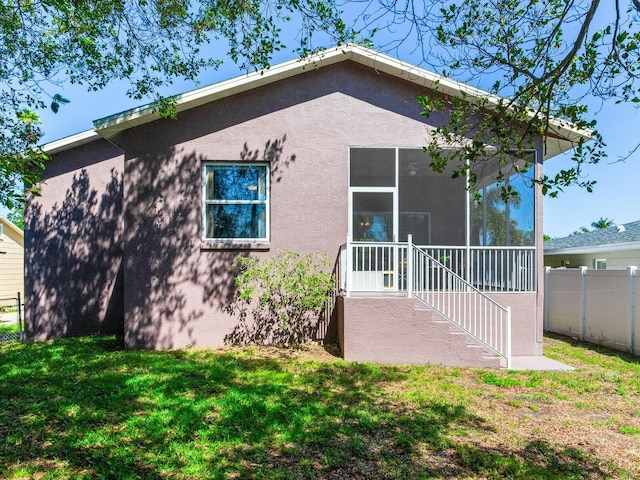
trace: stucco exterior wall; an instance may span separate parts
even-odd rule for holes
[[[24,300],[24,238],[22,234],[16,231],[6,223],[4,219],[0,217],[0,223],[3,227],[0,237],[0,298],[14,298],[19,291],[21,296]]]
[[[500,367],[500,359],[491,352],[477,344],[463,332],[457,329],[429,308],[412,298],[387,296],[389,297],[352,297],[344,298],[344,317],[340,344],[345,359],[349,361],[371,361],[379,363],[420,364],[434,364],[454,366]]]
[[[122,257],[122,178],[124,163],[123,151],[103,140],[99,140],[55,155],[47,164],[44,183],[41,187],[42,196],[30,199],[25,214],[25,244],[26,248],[25,275],[25,337],[30,340],[41,340],[66,336],[96,333],[111,333],[122,331],[123,322],[121,272],[119,276]]]
[[[524,292],[520,293],[488,293],[488,296],[501,305],[511,307],[512,341],[512,355],[519,356],[542,355],[542,342],[543,328],[542,307],[538,306],[539,295],[535,292]]]
[[[26,293],[27,337],[34,340],[69,335],[124,330],[125,344],[131,348],[176,348],[188,346],[212,346],[240,342],[260,342],[227,310],[234,294],[234,262],[239,255],[271,256],[281,249],[324,252],[334,259],[347,237],[349,204],[348,166],[349,146],[420,147],[429,142],[429,127],[415,98],[428,92],[418,86],[347,61],[181,112],[177,120],[159,120],[126,130],[116,139],[122,150],[101,139],[56,155],[47,168],[42,198],[32,199],[27,214],[26,242],[29,250]],[[271,178],[271,220],[269,241],[256,244],[217,244],[202,241],[202,164],[206,161],[238,161],[269,162]],[[406,305],[384,319],[390,326],[367,327],[367,316],[376,303],[338,299],[333,325],[322,327],[340,338],[345,354],[350,356],[357,340],[366,352],[368,340],[381,339],[396,320],[411,328],[411,316],[403,316]],[[512,306],[514,355],[542,353],[542,292],[526,294],[495,294],[498,303]],[[536,196],[536,223],[541,237],[541,200]],[[444,114],[432,114],[428,121],[435,125],[444,121]],[[373,327],[366,335],[357,333]]]
[[[122,140],[127,156],[125,163],[125,282],[126,344],[132,347],[163,348],[191,345],[218,345],[238,338],[236,321],[225,313],[224,305],[233,292],[233,273],[231,265],[238,254],[271,255],[279,249],[325,252],[335,258],[348,233],[348,146],[421,146],[427,141],[428,130],[415,98],[424,91],[412,84],[377,74],[370,69],[345,62],[203,106],[181,114],[178,121],[159,121],[127,131]],[[239,160],[268,161],[271,166],[271,239],[268,244],[235,246],[201,244],[201,162],[209,160]]]
[[[527,315],[533,315],[534,321],[533,327],[534,343],[535,341],[533,355],[543,355],[544,329],[544,324],[545,280],[543,249],[543,196],[541,187],[536,184],[534,201],[535,213],[536,244],[537,248],[536,253],[536,274],[535,311],[527,310]],[[542,178],[544,173],[543,158],[543,152],[545,148],[542,139],[535,140],[536,156],[536,163],[535,170],[536,178]],[[514,345],[512,348],[513,352],[521,350]],[[529,334],[522,332],[529,339]]]
[[[482,348],[469,337],[417,300],[400,296],[355,296],[342,299],[343,314],[338,325],[340,346],[346,361],[373,361],[383,363],[434,364],[497,367],[501,365],[493,353]],[[540,346],[532,334],[538,327],[535,293],[519,294],[491,294],[491,298],[503,305],[510,305],[512,317],[512,355],[541,355]]]

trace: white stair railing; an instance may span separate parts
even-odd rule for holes
[[[506,359],[508,369],[511,365],[511,322],[510,307],[504,307],[500,305],[428,253],[412,244],[411,236],[409,236],[408,245],[407,291],[409,296],[416,298],[432,308],[492,351]]]

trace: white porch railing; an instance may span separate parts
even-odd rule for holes
[[[442,263],[421,249],[413,246],[409,241],[410,258],[407,285],[407,294],[422,301],[469,334],[492,351],[506,359],[508,369],[511,363],[511,322],[510,307],[503,307],[476,288]]]
[[[386,242],[348,242],[341,254],[342,262],[342,287],[348,295],[352,292],[403,292],[427,304],[496,353],[506,358],[509,367],[511,355],[511,332],[510,309],[503,307],[487,296],[484,292],[526,292],[535,291],[535,247],[472,247],[414,246],[409,238],[408,243]]]
[[[482,291],[503,292],[531,292],[536,290],[535,262],[536,254],[534,247],[483,247],[477,246],[469,247],[425,246],[417,246],[422,250],[445,265],[457,274]]]
[[[415,246],[438,261],[479,290],[486,292],[532,292],[536,290],[535,247],[461,247],[439,246]],[[348,243],[344,255],[345,259],[343,277],[345,284],[343,288],[353,292],[360,291],[406,291],[407,265],[407,243],[377,242],[373,243],[355,242]]]

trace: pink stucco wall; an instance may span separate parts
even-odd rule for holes
[[[538,301],[539,295],[535,292],[523,292],[519,293],[489,293],[488,296],[501,305],[511,307],[512,343],[512,355],[517,356],[542,355],[542,346],[541,333],[538,339],[537,332],[543,328],[542,316],[542,308],[538,308]]]
[[[458,365],[498,368],[501,361],[492,353],[427,307],[415,299],[398,296],[378,296],[354,296],[341,299],[340,305],[344,312],[338,325],[340,347],[346,360],[355,361],[373,361],[383,363],[396,363]],[[517,356],[541,355],[541,350],[534,333],[538,325],[535,293],[501,293],[489,295],[498,303],[511,306],[512,344],[512,355]]]
[[[132,348],[171,348],[189,346],[213,346],[231,342],[252,340],[225,309],[233,294],[233,261],[240,255],[271,256],[280,249],[325,252],[334,259],[348,232],[348,154],[350,146],[419,147],[429,142],[429,127],[415,99],[426,92],[420,87],[347,61],[179,113],[178,120],[160,120],[124,131],[117,141],[125,153],[101,140],[59,155],[47,170],[48,180],[42,196],[30,204],[31,247],[48,260],[53,221],[60,226],[75,215],[81,222],[67,222],[63,234],[71,238],[68,257],[54,261],[45,273],[33,262],[29,273],[32,297],[26,313],[33,321],[32,338],[60,336],[76,330],[63,324],[70,312],[82,312],[75,322],[98,328],[115,311],[124,317],[125,344]],[[214,161],[268,161],[271,166],[271,241],[256,245],[202,243],[201,162]],[[541,293],[504,296],[520,318],[514,324],[514,354],[541,353],[537,316],[542,312]],[[356,342],[358,328],[366,328],[367,307],[355,314],[354,304],[339,304],[344,321],[330,329]],[[82,281],[63,271],[80,259],[76,272]],[[537,199],[538,229],[541,233],[541,202]],[[69,298],[62,298],[67,283],[73,286]],[[440,123],[444,117],[432,114],[428,122]],[[382,333],[371,330],[366,338],[374,339]],[[114,199],[119,191],[123,204]]]
[[[123,329],[123,305],[120,268],[122,257],[122,178],[124,167],[124,157],[120,149],[101,139],[54,156],[47,164],[41,197],[31,198],[26,209],[25,234],[25,334],[30,341],[93,333],[116,333]]]
[[[426,143],[429,132],[415,98],[425,92],[411,83],[398,81],[367,68],[345,62],[184,112],[177,121],[159,121],[125,132],[122,143],[127,153],[125,183],[125,287],[126,343],[132,347],[159,348],[192,345],[218,345],[230,340],[237,322],[225,313],[224,304],[232,291],[233,273],[230,267],[237,254],[270,255],[283,248],[305,251],[322,251],[335,258],[339,245],[345,242],[348,229],[348,147],[355,145],[378,146],[419,146]],[[201,245],[201,162],[206,160],[246,160],[269,161],[271,165],[271,241],[257,249]]]
[[[541,188],[536,185],[535,194],[535,220],[537,252],[536,265],[536,293],[534,319],[535,319],[534,330],[535,346],[534,355],[543,355],[544,309],[544,299],[545,295],[544,288],[545,283],[544,278],[544,257],[543,246],[544,242],[543,237],[544,233],[543,228],[543,197]],[[544,172],[542,154],[544,147],[543,143],[541,139],[536,139],[535,146],[537,151],[535,172],[537,178],[541,178]]]

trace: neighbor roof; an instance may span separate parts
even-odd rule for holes
[[[253,89],[326,66],[349,60],[430,89],[436,89],[444,94],[455,95],[464,91],[470,102],[484,97],[497,104],[500,98],[484,91],[439,75],[370,49],[355,45],[348,45],[325,50],[309,58],[293,60],[275,65],[265,70],[237,77],[208,86],[187,92],[176,96],[176,110],[180,112],[223,98]],[[159,116],[153,105],[146,105],[93,121],[94,129],[45,145],[44,150],[48,153],[52,153],[95,140],[99,136],[116,143],[120,133],[130,128],[157,120]],[[591,131],[578,129],[568,123],[552,118],[551,125],[551,134],[547,139],[546,149],[544,159],[550,158],[558,154],[571,149],[578,140],[591,138]]]
[[[24,233],[22,229],[21,229],[6,218],[4,217],[0,217],[0,223],[7,226],[8,227],[16,233],[20,238],[24,238]]]
[[[640,220],[628,223],[621,225],[568,236],[566,237],[554,239],[544,242],[544,254],[587,253],[600,251],[624,249],[636,248],[640,248]]]

